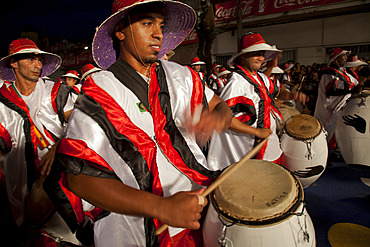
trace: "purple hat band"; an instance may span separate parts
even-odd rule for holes
[[[196,22],[196,15],[194,10],[189,6],[183,3],[177,1],[163,0],[150,0],[143,2],[138,2],[113,14],[98,27],[94,37],[92,48],[93,57],[97,65],[104,69],[108,68],[111,65],[117,60],[116,53],[113,47],[113,41],[111,36],[118,21],[124,17],[129,10],[136,6],[147,3],[158,2],[163,3],[165,7],[165,25],[163,29],[163,38],[162,47],[158,57],[160,58],[165,54],[174,49],[186,38],[193,28]]]
[[[31,49],[26,49],[11,55],[7,56],[0,60],[0,78],[6,81],[15,81],[15,76],[13,70],[10,65],[9,62],[10,62],[10,58],[16,55],[21,54],[37,54],[44,55],[43,64],[41,72],[40,77],[43,77],[48,76],[57,70],[60,66],[62,61],[61,57],[55,54],[50,53],[39,50]]]

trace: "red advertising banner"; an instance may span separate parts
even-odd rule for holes
[[[341,2],[347,0],[242,0],[241,3],[242,19],[248,16],[257,15],[264,15],[282,12],[294,10],[301,8],[310,6],[325,5],[333,3]],[[237,17],[237,0],[233,0],[226,2],[220,3],[215,5],[215,21],[216,25],[221,25],[236,19]]]

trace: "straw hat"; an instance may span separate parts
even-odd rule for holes
[[[69,70],[71,71],[67,71],[67,73],[61,76],[64,77],[69,77],[74,78],[79,80],[81,78],[77,77],[79,76],[78,72],[74,70]]]
[[[191,66],[196,65],[203,65],[206,63],[202,61],[199,61],[201,60],[197,57],[195,57],[191,59],[191,65],[190,63]]]
[[[357,55],[354,54],[349,56],[345,65],[345,67],[352,67],[363,66],[368,65],[367,63],[360,60],[359,60]]]
[[[25,54],[37,54],[44,55],[42,68],[41,72],[40,77],[44,77],[49,75],[58,69],[61,64],[62,59],[58,55],[47,52],[40,50],[32,40],[21,38],[23,39],[18,39],[11,42],[8,49],[8,56],[4,57],[0,60],[0,76],[3,80],[10,81],[14,81],[15,77],[13,69],[10,65],[10,59],[16,55]]]
[[[81,75],[81,80],[84,80],[86,76],[94,72],[100,71],[102,69],[93,66],[92,64],[87,64],[83,66],[81,70],[82,76]]]
[[[330,64],[337,58],[341,55],[346,54],[348,55],[350,52],[351,51],[344,50],[340,48],[335,48],[329,51],[329,60],[328,64]]]
[[[188,35],[192,30],[196,22],[196,15],[194,10],[189,6],[179,1],[163,0],[115,0],[113,3],[112,10],[113,14],[102,23],[97,29],[93,40],[92,51],[94,60],[99,67],[106,69],[116,61],[116,52],[113,47],[112,34],[117,23],[131,10],[135,7],[150,3],[163,3],[165,12],[164,16],[166,24],[163,28],[163,39],[161,51],[160,51],[158,56],[159,58],[171,50],[175,49]]]
[[[252,52],[257,51],[265,51],[264,58],[265,56],[265,60],[269,60],[273,58],[277,55],[281,53],[282,51],[277,49],[277,48],[267,44],[264,40],[261,35],[257,33],[250,32],[243,35],[240,41],[240,48],[241,50],[235,55],[229,59],[228,64],[230,66],[234,66],[235,64],[235,59],[241,55],[243,54]]]
[[[220,77],[224,75],[230,74],[231,72],[225,68],[223,66],[220,70],[219,75],[218,73],[218,77]]]

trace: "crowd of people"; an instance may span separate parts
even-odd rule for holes
[[[292,107],[305,106],[317,100],[316,109],[304,108],[321,121],[329,133],[328,141],[335,151],[332,126],[346,100],[369,78],[367,64],[354,57],[347,61],[348,52],[338,48],[330,52],[328,65],[303,66],[290,60],[279,68],[278,63],[282,51],[266,43],[260,34],[250,32],[242,36],[238,53],[229,60],[227,65],[213,64],[209,77],[201,70],[205,63],[195,56],[187,67],[170,61],[175,49],[194,27],[196,16],[192,7],[177,1],[114,1],[111,15],[97,28],[93,43],[93,56],[97,66],[86,64],[80,72],[69,70],[55,82],[48,77],[59,68],[62,59],[57,55],[40,50],[34,42],[28,39],[17,39],[10,43],[8,55],[0,60],[0,135],[1,189],[5,191],[13,222],[32,246],[203,246],[201,226],[205,214],[204,209],[208,202],[201,194],[222,172],[225,168],[239,160],[265,138],[270,138],[254,158],[283,165],[278,129],[285,121],[279,109],[280,104],[288,104]],[[165,224],[169,226],[164,232],[156,234],[156,230]],[[36,221],[30,213],[36,211],[41,216]],[[42,180],[40,189],[34,186]]]

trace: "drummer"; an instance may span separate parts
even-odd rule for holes
[[[251,32],[242,36],[241,40],[240,51],[228,61],[229,67],[236,67],[228,78],[228,82],[220,96],[228,104],[232,111],[234,116],[232,124],[233,128],[219,134],[214,134],[211,139],[210,149],[208,155],[209,165],[216,169],[221,169],[239,160],[253,148],[261,139],[266,137],[271,133],[268,142],[257,155],[256,158],[275,162],[281,164],[281,159],[282,151],[279,144],[279,139],[276,133],[277,121],[282,121],[282,115],[275,106],[273,101],[279,90],[278,86],[272,83],[269,77],[273,68],[277,63],[277,56],[282,52],[266,43],[260,34]],[[267,73],[268,75],[258,72],[262,65],[266,60],[273,60],[268,64]],[[304,103],[308,97],[298,91],[294,96],[300,98]]]
[[[322,76],[319,84],[318,95],[314,115],[318,119],[319,119],[328,133],[327,138],[329,150],[333,150],[330,155],[331,158],[335,158],[337,160],[340,158],[338,148],[337,150],[334,132],[336,121],[347,101],[355,91],[356,86],[359,84],[358,80],[345,71],[344,67],[346,63],[349,52],[340,48],[334,48],[329,53],[329,58],[328,67],[322,69]]]
[[[20,229],[27,228],[25,210],[28,194],[38,176],[45,176],[49,174],[54,157],[57,142],[64,134],[63,124],[68,121],[73,105],[70,95],[70,88],[66,85],[48,80],[43,81],[42,77],[48,76],[58,69],[61,63],[61,58],[57,55],[40,50],[33,41],[26,39],[18,39],[11,42],[9,46],[9,54],[0,60],[0,77],[6,81],[0,91],[0,151],[4,156],[4,164],[2,168],[5,176],[7,192],[11,210],[15,223]],[[34,246],[44,246],[41,242],[33,243]],[[46,238],[40,233],[36,238]],[[45,239],[45,244],[49,241]]]

